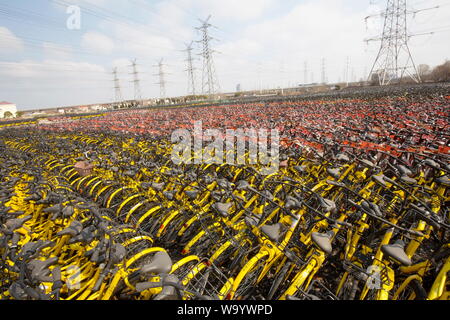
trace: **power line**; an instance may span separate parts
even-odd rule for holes
[[[82,12],[90,15],[94,17],[98,18],[114,23],[115,25],[119,24],[128,27],[136,28],[137,27],[144,27],[147,32],[150,28],[157,31],[159,31],[155,33],[177,42],[183,41],[178,37],[180,36],[174,34],[174,37],[167,36],[167,30],[163,30],[146,24],[133,21],[131,21],[131,18],[107,9],[102,7],[97,6],[93,4],[84,4],[84,6],[80,6]],[[73,4],[64,0],[47,0],[54,2],[59,5],[65,7],[72,5]],[[172,50],[173,48],[164,47],[151,45],[151,47]],[[128,41],[128,39],[121,39],[120,41],[124,41]],[[137,17],[132,17],[135,19]]]

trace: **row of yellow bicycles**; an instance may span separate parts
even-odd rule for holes
[[[395,156],[386,152],[361,150],[330,142],[323,152],[307,152],[303,149],[280,149],[280,170],[270,175],[262,175],[257,164],[238,165],[205,163],[176,165],[171,161],[172,149],[169,139],[105,134],[48,133],[31,129],[25,131],[17,130],[3,132],[0,202],[2,268],[0,275],[0,294],[3,299],[80,299],[85,300],[138,299],[291,300],[449,300],[450,242],[449,180],[450,168],[447,156],[407,152]]]

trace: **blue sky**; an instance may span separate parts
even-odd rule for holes
[[[160,97],[156,64],[163,57],[165,65],[167,97],[187,94],[187,82],[184,46],[191,41],[200,39],[200,34],[194,29],[200,25],[199,19],[212,15],[211,21],[217,28],[211,28],[212,45],[217,52],[214,57],[217,76],[222,91],[233,92],[240,83],[242,90],[291,86],[304,82],[304,66],[307,61],[307,82],[320,82],[322,59],[324,59],[328,83],[345,79],[347,56],[350,62],[348,73],[350,80],[359,80],[369,72],[379,46],[377,42],[366,44],[363,40],[381,33],[382,17],[363,20],[367,15],[383,11],[386,0],[158,0],[0,0],[0,99],[16,103],[20,109],[41,108],[107,102],[114,100],[112,68],[117,67],[123,98],[132,99],[134,94],[130,64],[131,59],[137,59],[142,94],[144,98]],[[435,34],[411,38],[410,46],[417,64],[426,63],[432,66],[442,63],[449,57],[450,0],[416,0],[408,2],[411,10],[439,6],[435,9],[420,13],[410,19],[409,24],[411,33],[431,31]],[[77,5],[81,11],[80,30],[69,30],[65,24],[70,15],[66,12],[69,5]],[[197,90],[201,88],[201,74],[200,45],[194,43]]]

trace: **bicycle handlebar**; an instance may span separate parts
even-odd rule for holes
[[[425,235],[422,233],[417,231],[411,230],[406,229],[380,217],[366,209],[362,206],[356,203],[351,200],[348,200],[349,203],[373,218],[379,220],[379,221],[389,225],[392,227],[407,233],[414,235],[415,236],[422,237]],[[368,203],[367,199],[366,202]]]

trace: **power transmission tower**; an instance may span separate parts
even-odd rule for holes
[[[193,42],[189,43],[191,44],[184,44],[186,45],[186,49],[182,50],[187,53],[187,59],[184,61],[187,61],[187,69],[184,71],[187,71],[188,75],[188,82],[187,91],[188,95],[195,95],[196,93],[194,76],[194,72],[195,68],[193,67],[193,63],[192,52],[193,48],[192,46]]]
[[[161,58],[161,59],[156,66],[155,64],[154,67],[158,67],[158,71],[159,70],[157,74],[153,74],[159,76],[159,82],[155,83],[160,85],[160,98],[164,99],[165,97],[166,99],[166,88],[165,73],[163,69],[164,66],[163,62],[163,58]]]
[[[321,77],[322,77],[321,81],[323,85],[324,84],[327,82],[326,76],[326,73],[325,58],[322,58],[322,62],[321,64],[322,68],[322,72]]]
[[[304,84],[307,84],[308,82],[308,65],[306,60],[304,63]]]
[[[197,42],[202,44],[202,51],[201,55],[203,59],[202,80],[202,93],[204,94],[207,93],[210,97],[214,94],[219,92],[220,88],[216,76],[212,53],[216,52],[210,48],[210,42],[213,38],[209,34],[209,28],[214,27],[213,25],[208,22],[211,17],[211,15],[205,20],[198,20],[203,24],[195,29],[201,31],[202,35],[202,40]]]
[[[414,14],[427,9],[412,11],[407,10],[407,0],[387,0],[387,6],[384,13],[366,17],[366,19],[379,15],[384,16],[384,23],[382,36],[378,38],[365,39],[366,42],[373,41],[381,41],[381,45],[379,51],[368,78],[369,82],[375,74],[380,85],[389,85],[395,79],[402,80],[407,75],[416,82],[422,82],[418,72],[408,45],[408,39],[414,35],[408,34],[407,27],[407,15]]]
[[[115,98],[115,102],[120,102],[122,101],[122,97],[120,85],[119,80],[117,74],[117,68],[113,68],[113,72],[112,73],[114,78],[113,82],[114,80]]]
[[[258,62],[257,74],[258,80],[259,93],[262,94],[262,86],[261,69],[261,64],[262,63]]]
[[[138,101],[142,100],[142,96],[140,86],[140,82],[138,74],[137,67],[136,59],[135,58],[132,62],[132,64],[128,66],[132,67],[133,72],[131,74],[133,75],[133,79],[132,81],[134,84],[134,98],[137,102]]]
[[[350,59],[347,55],[346,62],[345,79],[345,81],[348,88],[349,82],[349,69],[350,63]]]

